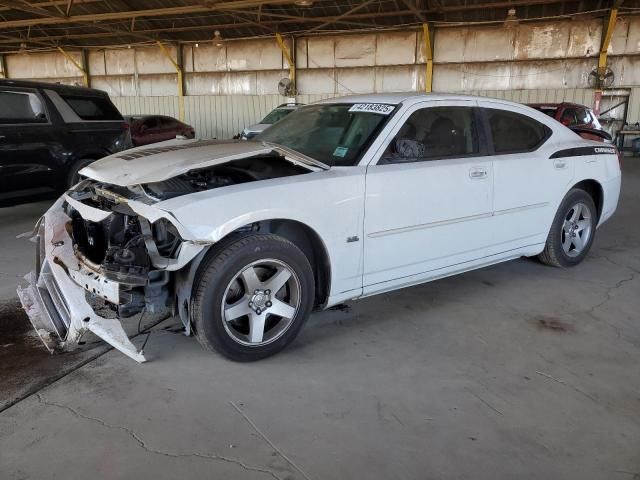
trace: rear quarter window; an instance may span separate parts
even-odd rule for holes
[[[91,121],[113,121],[122,120],[122,116],[108,98],[93,96],[78,96],[74,95],[60,94],[61,97],[81,119]]]
[[[485,110],[490,131],[492,138],[494,152],[498,154],[505,154],[534,151],[542,145],[551,134],[551,129],[540,122],[530,117],[515,112],[497,109],[491,109],[487,108]]]
[[[46,123],[47,119],[44,106],[38,95],[34,92],[22,91],[0,91],[0,124]]]

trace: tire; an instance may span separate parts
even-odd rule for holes
[[[550,266],[566,268],[577,265],[586,257],[594,240],[597,222],[597,211],[592,197],[582,189],[572,189],[564,198],[556,214],[545,244],[545,249],[538,257],[542,262]]]
[[[78,173],[81,169],[95,161],[95,159],[82,159],[73,163],[69,169],[66,176],[64,188],[67,190],[77,184],[80,180]]]
[[[232,360],[242,362],[255,361],[278,353],[294,340],[309,316],[313,307],[315,295],[314,275],[308,259],[300,249],[288,240],[273,234],[252,234],[230,240],[212,250],[204,259],[194,282],[191,300],[191,318],[198,341],[206,350],[214,350]]]

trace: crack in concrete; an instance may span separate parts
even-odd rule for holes
[[[614,298],[612,293],[616,290],[620,288],[626,283],[633,281],[636,277],[636,273],[631,273],[629,278],[625,278],[620,280],[614,285],[608,288],[605,293],[605,297],[603,300],[582,313],[591,317],[597,320],[601,320],[615,330],[617,337],[621,339],[621,333],[619,327],[614,324],[610,322],[605,318],[599,318],[595,316],[595,311],[610,301]]]
[[[621,264],[611,259],[609,256],[605,255],[602,255],[595,258],[601,258],[607,261],[612,264],[621,268],[630,270],[636,274],[640,274],[640,270],[630,266],[628,264],[626,265]]]
[[[273,450],[277,453],[287,462],[293,467],[301,473],[306,480],[311,480],[309,476],[295,463],[276,445],[271,441],[269,437],[261,431],[258,427],[238,405],[234,401],[229,401],[230,405],[244,418],[255,431],[257,433],[270,445]]]
[[[464,387],[465,390],[474,397],[486,406],[501,416],[504,416],[503,412],[502,412],[496,408],[487,401],[468,388]]]
[[[99,418],[86,415],[71,407],[46,400],[40,393],[36,393],[35,395],[39,402],[44,405],[59,408],[67,411],[76,417],[97,423],[106,428],[123,431],[137,443],[141,448],[150,453],[172,458],[187,458],[191,457],[224,462],[239,466],[245,470],[255,472],[267,474],[276,480],[283,480],[270,470],[260,468],[251,466],[244,463],[239,460],[223,456],[196,452],[192,453],[180,453],[157,449],[150,446],[139,434],[125,426],[110,424]]]
[[[557,378],[549,374],[540,371],[536,371],[536,374],[540,375],[560,384],[573,390],[579,393],[595,403],[603,406],[608,407],[608,406],[603,404],[595,397],[570,383],[569,383],[562,379]]]

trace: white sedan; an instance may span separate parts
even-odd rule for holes
[[[549,265],[566,268],[582,262],[592,245],[597,228],[616,211],[622,173],[615,147],[585,140],[551,118],[526,106],[495,99],[433,94],[385,94],[332,99],[298,109],[252,141],[176,141],[119,153],[95,162],[80,173],[87,178],[62,196],[37,224],[38,267],[18,293],[30,319],[49,348],[71,349],[89,330],[134,359],[144,361],[144,352],[137,350],[122,329],[127,316],[170,308],[203,345],[239,362],[260,359],[280,351],[296,337],[312,310],[449,276],[515,258],[536,256]],[[118,318],[105,318],[93,309],[101,302],[114,308]]]

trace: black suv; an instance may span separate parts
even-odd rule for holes
[[[78,170],[94,161],[108,155],[132,147],[129,127],[106,93],[99,90],[55,84],[23,81],[0,80],[0,200],[62,190],[78,182]]]

